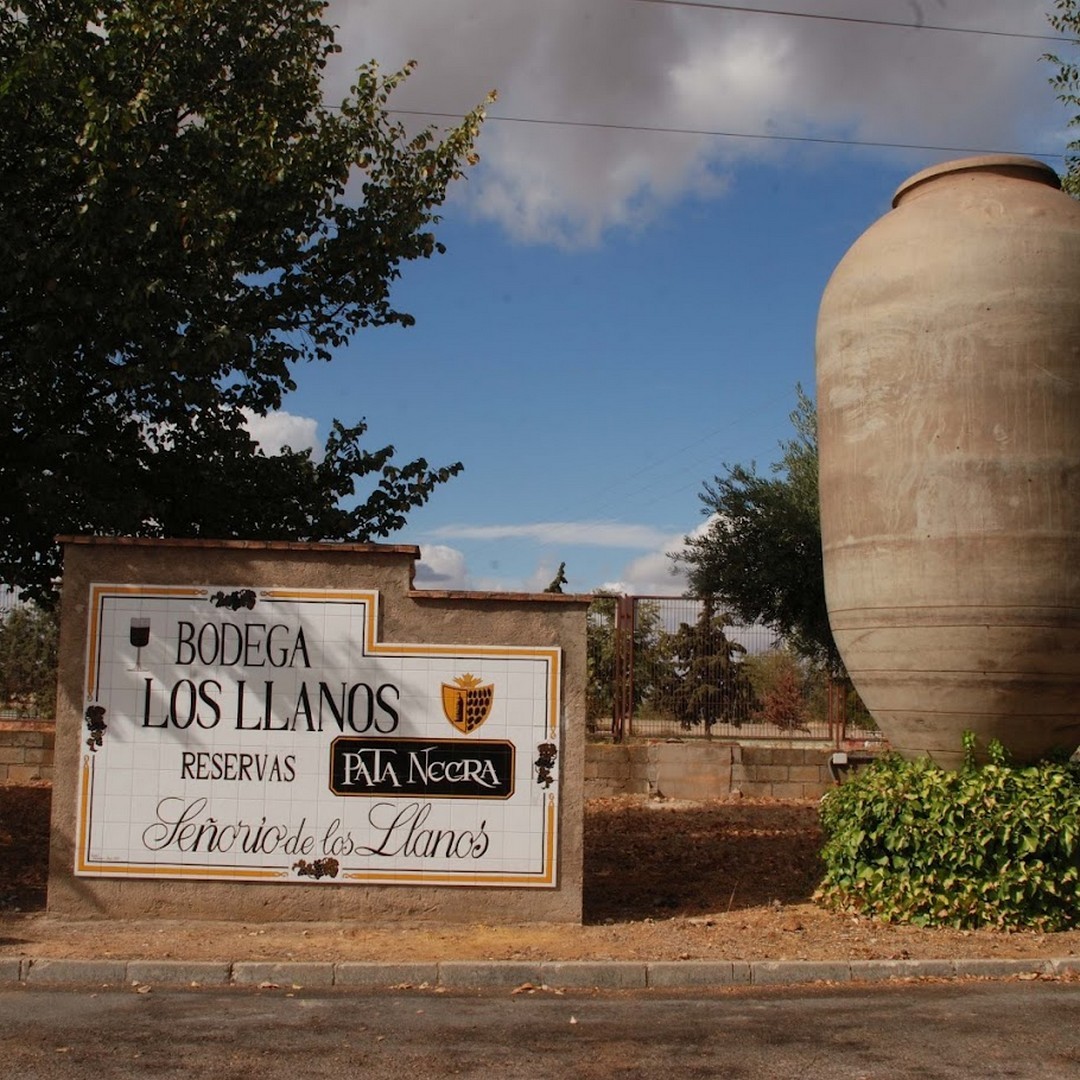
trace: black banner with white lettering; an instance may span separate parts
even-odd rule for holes
[[[335,738],[331,745],[330,788],[338,796],[374,796],[461,797],[475,799],[507,799],[514,793],[515,747],[508,741],[359,738]]]

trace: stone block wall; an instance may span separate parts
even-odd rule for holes
[[[52,780],[55,739],[55,726],[52,720],[0,720],[0,783],[18,784],[36,781]]]
[[[765,746],[696,741],[690,742],[650,742],[615,744],[589,743],[585,763],[585,797],[640,794],[683,799],[726,798],[737,792],[750,797],[792,798],[817,798],[835,783],[829,768],[830,746]]]
[[[586,744],[585,767],[585,798],[629,794],[642,794],[648,792],[649,743],[635,743],[603,744],[590,742]]]
[[[764,796],[778,798],[817,798],[835,784],[829,768],[830,747],[775,747],[750,745],[738,747],[733,764],[732,786],[748,796]]]

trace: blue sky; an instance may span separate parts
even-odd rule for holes
[[[455,191],[438,232],[449,253],[406,270],[394,297],[418,325],[363,332],[330,363],[297,372],[298,390],[258,433],[268,444],[282,431],[293,445],[324,439],[332,418],[369,421],[371,446],[394,443],[402,460],[464,461],[466,471],[442,487],[394,540],[422,547],[419,583],[443,588],[542,589],[564,561],[571,592],[611,585],[642,593],[683,591],[666,554],[703,522],[697,493],[727,463],[754,461],[767,468],[788,436],[797,382],[812,392],[814,328],[819,297],[833,268],[856,237],[883,212],[902,179],[928,164],[963,153],[519,122],[549,120],[1037,153],[1060,169],[1066,116],[1046,81],[1052,69],[1036,59],[1051,43],[1027,38],[892,27],[621,0],[341,0],[329,9],[345,52],[327,90],[331,100],[347,86],[345,69],[373,56],[388,70],[413,57],[420,67],[392,102],[402,108],[463,113],[494,87],[500,92],[480,140],[481,163]],[[770,0],[769,6],[813,15],[899,21],[1022,34],[1048,34],[1047,3],[1014,0]]]

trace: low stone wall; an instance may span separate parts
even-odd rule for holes
[[[33,781],[52,780],[55,739],[55,726],[52,720],[0,720],[0,783],[20,784]]]
[[[724,798],[736,793],[753,797],[792,798],[817,798],[835,784],[829,768],[830,747],[759,746],[695,741],[691,742],[648,742],[617,744],[590,743],[586,749],[585,794],[587,798],[627,794],[643,794],[682,799]]]
[[[816,798],[834,784],[829,767],[830,749],[818,747],[775,747],[731,744],[644,742],[613,745],[593,743],[586,745],[585,790],[586,798],[628,794],[655,794],[673,798],[723,798],[737,791],[746,796]],[[54,721],[45,720],[0,720],[0,783],[19,783],[53,779]]]
[[[585,790],[586,798],[628,794],[651,794],[688,799],[729,797],[735,791],[747,796],[765,797],[816,798],[834,784],[828,765],[831,749],[819,747],[777,747],[697,742],[678,743],[656,742],[586,745]],[[0,784],[53,779],[54,722],[45,720],[0,720]]]

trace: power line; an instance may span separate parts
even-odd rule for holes
[[[737,5],[705,2],[701,0],[631,0],[633,2],[666,6],[708,9],[726,12],[745,13],[823,21],[920,30],[1046,41],[1072,43],[1074,39],[1052,35],[1002,31],[931,24],[872,19],[863,17],[831,15],[787,10],[766,9]]]
[[[590,501],[591,520],[616,523],[616,519],[603,516],[605,512],[614,507],[626,508],[635,500],[661,486],[668,495],[701,485],[700,472],[692,480],[682,483],[671,478],[673,474],[682,475],[700,467],[705,468],[708,461],[715,461],[716,455],[711,453],[706,457],[700,455],[689,461],[682,455],[722,435],[728,435],[790,395],[789,390],[783,394],[755,404],[735,419],[694,439],[680,448],[653,459],[641,467],[605,484],[603,494]],[[552,516],[555,520],[564,519],[570,515],[556,511]],[[655,475],[632,487],[628,487],[651,472]],[[667,469],[668,462],[677,462],[676,466]]]
[[[1020,151],[1013,149],[949,146],[811,136],[739,132],[710,129],[684,128],[654,125],[621,124],[612,122],[560,120],[556,119],[488,114],[484,122],[501,122],[577,128],[685,135],[720,138],[787,142],[889,149],[972,154],[1021,154],[1034,157],[1064,158],[1063,154],[1044,151]],[[461,120],[460,114],[427,110],[397,108],[386,111],[397,114]],[[637,0],[637,2],[660,2],[660,0]]]

